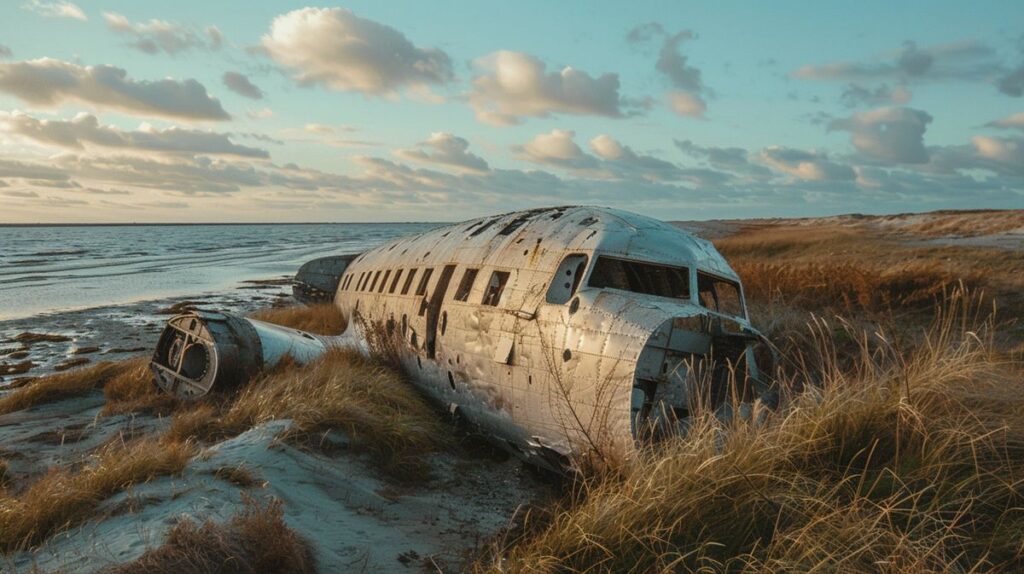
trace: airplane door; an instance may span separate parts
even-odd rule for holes
[[[428,302],[427,312],[426,337],[425,342],[428,358],[434,359],[436,355],[436,349],[438,322],[443,302],[452,276],[457,265],[445,265]]]

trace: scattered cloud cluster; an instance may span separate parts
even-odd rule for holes
[[[210,96],[203,85],[193,79],[182,80],[166,79],[153,81],[132,79],[124,69],[108,65],[84,66],[50,58],[42,58],[28,61],[0,63],[0,92],[8,93],[31,105],[42,107],[54,107],[67,102],[85,103],[99,109],[115,110],[131,114],[193,120],[226,120],[231,118],[217,99]]]
[[[829,125],[829,130],[848,131],[851,135],[853,144],[857,151],[870,158],[884,162],[914,164],[928,163],[929,157],[923,137],[928,124],[933,120],[932,116],[924,111],[902,107],[884,107],[864,112],[859,112],[848,118],[834,120]]]
[[[446,84],[454,78],[451,61],[446,53],[436,48],[421,48],[416,46],[400,32],[390,27],[358,16],[343,8],[303,8],[275,17],[269,32],[262,39],[262,47],[276,62],[292,71],[296,80],[303,85],[321,85],[332,90],[361,93],[373,96],[392,95],[403,89],[424,89],[430,86]]]
[[[12,113],[0,112],[0,130],[6,133],[18,135],[38,142],[71,149],[84,149],[86,145],[104,148],[177,154],[197,154],[226,155],[253,158],[269,158],[269,154],[264,150],[240,145],[232,142],[228,134],[174,127],[160,129],[144,124],[138,130],[124,131],[112,126],[101,125],[96,116],[86,113],[77,114],[72,120],[40,120],[24,113],[16,112]]]
[[[469,77],[459,80],[452,57],[441,48],[421,45],[396,29],[341,8],[301,8],[277,16],[244,62],[235,59],[217,27],[197,27],[159,19],[135,21],[113,11],[102,14],[106,27],[142,53],[173,55],[224,50],[215,56],[227,64],[213,87],[256,102],[238,111],[242,121],[274,119],[240,131],[198,129],[194,122],[232,120],[215,95],[196,79],[138,79],[123,68],[47,58],[11,62],[11,50],[0,44],[0,92],[19,99],[29,111],[0,111],[0,149],[18,151],[0,156],[0,193],[6,202],[50,202],[49,190],[65,190],[66,205],[106,204],[118,197],[138,208],[187,208],[197,199],[235,197],[278,209],[383,204],[437,208],[444,218],[453,206],[472,203],[476,211],[567,201],[646,206],[765,205],[850,205],[850,197],[879,203],[917,198],[934,202],[967,194],[1024,199],[1024,114],[1005,109],[981,120],[952,145],[945,124],[939,136],[926,133],[935,119],[912,98],[930,83],[973,81],[1012,97],[1024,94],[1024,40],[1013,62],[986,43],[973,41],[931,46],[907,42],[895,50],[870,58],[805,66],[790,74],[790,78],[832,82],[839,100],[811,117],[810,130],[850,142],[837,149],[815,148],[799,140],[768,141],[757,145],[705,145],[704,133],[718,123],[692,123],[670,150],[657,149],[661,125],[642,139],[618,138],[593,125],[603,118],[619,119],[642,115],[659,101],[676,116],[705,119],[709,105],[733,96],[710,89],[696,55],[697,32],[650,23],[632,28],[625,37],[647,62],[643,73],[625,75],[627,90],[642,89],[654,79],[659,97],[626,98],[617,70],[581,69],[522,51],[500,50],[467,62]],[[505,130],[513,138],[498,145],[488,136],[479,140],[487,154],[441,124],[433,134],[396,141],[392,132],[375,142],[335,119],[312,123],[252,81],[280,70],[299,85],[360,94],[378,102],[403,98],[430,102],[447,97],[490,126],[512,126],[534,118],[549,118],[544,128],[531,132]],[[340,164],[336,173],[273,160],[268,146],[304,145]],[[23,7],[45,16],[86,20],[86,14],[71,2],[32,0]],[[586,117],[574,130],[560,123],[569,116]],[[273,153],[275,159],[293,152],[284,146]],[[270,99],[279,115],[268,107],[255,108]],[[129,126],[123,115],[141,117]]]
[[[22,6],[24,9],[35,12],[45,17],[54,18],[64,18],[82,21],[89,20],[83,10],[74,3],[59,0],[55,1],[32,0]]]
[[[468,100],[480,121],[499,126],[521,123],[523,117],[545,117],[554,114],[591,115],[621,118],[629,104],[622,99],[619,93],[619,79],[617,74],[609,73],[594,77],[584,71],[565,66],[560,70],[548,71],[545,63],[530,54],[511,51],[500,51],[477,60],[475,66],[477,72],[472,81],[472,89],[468,96]]]
[[[824,182],[833,181],[853,181],[856,177],[854,170],[849,166],[830,161],[825,153],[818,153],[777,146],[772,146],[761,151],[761,159],[768,165],[777,170],[790,175],[800,180]]]
[[[119,13],[105,12],[103,16],[108,28],[115,32],[129,36],[132,40],[129,45],[136,49],[149,54],[156,54],[162,52],[172,55],[196,49],[207,50],[219,50],[223,43],[223,33],[215,26],[208,26],[201,32],[177,23],[156,19],[145,22],[133,22]]]
[[[469,172],[484,173],[490,170],[488,163],[482,158],[467,151],[470,143],[463,138],[444,132],[436,132],[412,149],[399,150],[396,155],[408,160],[435,164]]]

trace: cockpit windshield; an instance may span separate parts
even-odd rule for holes
[[[704,307],[720,313],[736,317],[744,317],[744,311],[740,288],[737,282],[698,271],[698,286],[700,303]]]
[[[688,268],[599,256],[596,261],[588,283],[590,287],[618,289],[638,293],[678,299],[690,300],[690,285]]]

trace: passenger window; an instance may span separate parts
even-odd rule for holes
[[[469,295],[472,289],[476,277],[478,273],[478,269],[466,269],[462,277],[459,285],[453,297],[455,301],[467,301]]]
[[[735,282],[698,271],[698,286],[700,303],[703,307],[737,317],[743,317],[744,311],[739,285]]]
[[[395,293],[395,291],[402,275],[403,271],[401,268],[396,273],[389,289],[388,288],[388,293],[391,294]]]
[[[587,256],[582,254],[568,255],[562,262],[558,268],[549,287],[546,297],[547,302],[553,304],[565,304],[570,300],[577,290],[584,274],[588,260]]]
[[[510,272],[500,271],[494,271],[491,276],[484,294],[482,304],[492,306],[498,306],[504,289],[510,276]]]
[[[380,283],[380,287],[379,288],[378,293],[384,293],[391,271],[389,268],[385,273]]]
[[[362,272],[360,276],[359,281],[357,286],[357,290],[362,291],[365,286],[365,282],[367,277],[367,272]]]
[[[426,268],[417,287],[416,292],[416,296],[422,296],[426,294],[427,287],[432,274],[432,268]]]
[[[407,295],[410,289],[418,269],[412,268],[409,273],[402,288],[401,293],[403,295]]]
[[[378,280],[382,271],[379,270],[374,273],[373,278],[368,289],[369,292],[373,292],[376,287]]]
[[[601,256],[597,259],[588,283],[590,287],[610,288],[639,293],[679,299],[690,300],[689,275],[688,268],[605,257]]]

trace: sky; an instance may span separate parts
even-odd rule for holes
[[[590,204],[618,207],[665,219],[787,217],[983,208],[1024,208],[1024,1],[955,2],[665,1],[585,2],[360,1],[326,5],[278,2],[8,0],[0,4],[0,223],[446,221],[545,205]]]

